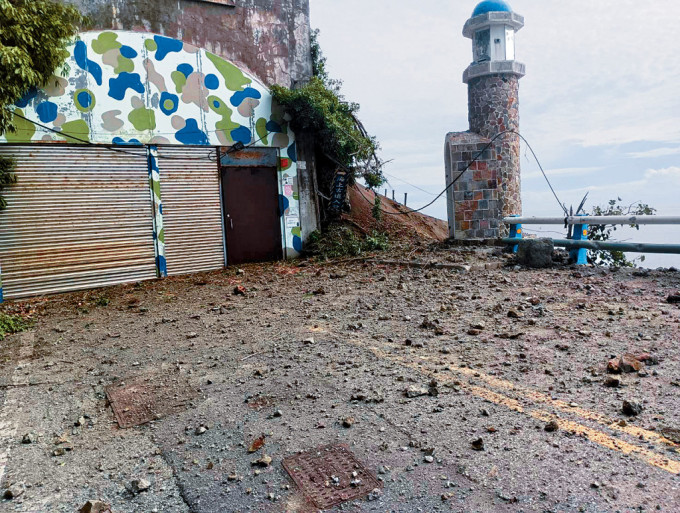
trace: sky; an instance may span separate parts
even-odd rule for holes
[[[680,28],[680,2],[676,0],[649,0],[645,2],[626,0],[508,0],[515,12],[525,16],[525,26],[517,35],[516,59],[526,64],[528,73],[520,82],[520,129],[536,152],[561,201],[576,208],[588,191],[588,209],[618,197],[627,205],[639,200],[657,209],[659,215],[680,215]],[[320,41],[331,77],[342,80],[344,97],[361,105],[359,116],[369,132],[380,140],[388,183],[400,199],[408,191],[408,206],[416,208],[426,204],[445,187],[444,140],[446,133],[467,130],[467,87],[462,81],[462,73],[472,60],[472,42],[461,35],[463,26],[472,13],[477,0],[343,0],[310,0],[312,27],[320,30]],[[561,210],[525,145],[522,150],[522,188],[524,216],[560,216]],[[617,239],[639,242],[680,242],[680,226],[646,226],[638,232],[617,231]],[[680,255],[649,255],[644,266],[680,266]],[[446,201],[442,198],[424,212],[446,220]],[[542,234],[559,238],[565,233],[561,226],[536,228],[558,232]]]

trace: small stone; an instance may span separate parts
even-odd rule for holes
[[[36,442],[37,440],[37,436],[35,433],[31,432],[23,435],[22,440],[22,444],[31,444]]]
[[[544,426],[544,430],[547,432],[555,432],[559,430],[559,424],[555,421],[550,421]]]
[[[85,426],[87,421],[86,421],[85,417],[82,416],[75,422],[75,426],[81,427]]]
[[[270,466],[272,462],[272,458],[266,454],[262,454],[264,455],[259,459],[253,462],[252,465],[259,466],[265,468]]]
[[[110,505],[98,500],[92,500],[84,504],[78,511],[78,513],[111,513],[112,511]]]
[[[644,409],[642,405],[639,401],[633,400],[624,400],[623,402],[622,409],[623,413],[630,416],[636,416],[640,414]]]
[[[306,345],[311,345],[315,344],[315,339],[312,337],[311,337],[304,339],[303,342]]]
[[[605,387],[614,388],[618,388],[620,385],[620,380],[617,378],[610,376],[609,376],[605,379],[604,383]]]
[[[151,487],[151,483],[147,480],[143,478],[139,479],[135,479],[130,482],[130,489],[134,494],[138,494],[142,492],[146,491]]]
[[[277,410],[271,415],[275,418],[278,418],[283,416],[283,414],[281,410]]]
[[[478,451],[484,451],[485,447],[484,442],[482,438],[478,438],[480,439],[475,440],[471,443],[473,450]]]
[[[424,461],[427,463],[433,463],[434,461],[434,457],[429,455],[428,455],[424,457]]]
[[[198,337],[199,336],[198,333],[194,332],[191,332],[186,335],[187,340],[188,339],[194,339]]]
[[[413,385],[407,388],[404,393],[407,398],[415,398],[428,395],[429,394],[429,390],[425,388]]]
[[[351,428],[355,422],[355,418],[353,417],[347,417],[343,419],[342,422],[343,427],[347,428]]]
[[[512,309],[508,311],[507,316],[510,318],[518,319],[522,317],[522,314],[513,309]]]
[[[203,435],[205,432],[206,434],[207,429],[205,426],[200,426],[195,429],[194,434],[198,436]]]
[[[22,495],[25,491],[25,485],[22,483],[14,483],[5,490],[3,495],[5,499],[10,500],[14,499]]]
[[[599,489],[601,487],[601,483],[597,482],[599,481],[594,481],[596,482],[591,483],[591,487],[595,489]]]

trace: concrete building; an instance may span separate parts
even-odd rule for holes
[[[469,131],[449,133],[446,137],[445,150],[446,182],[450,186],[447,192],[448,216],[450,236],[456,239],[473,239],[494,238],[504,235],[506,231],[501,222],[504,216],[521,215],[520,152],[520,139],[515,132],[519,133],[519,80],[525,75],[525,66],[515,60],[515,33],[524,26],[524,18],[513,11],[505,0],[485,0],[478,4],[463,30],[463,35],[472,41],[473,61],[464,72],[463,80],[468,86],[469,112]]]
[[[93,23],[72,45],[66,67],[41,90],[28,92],[17,104],[16,131],[0,137],[0,156],[16,158],[18,183],[5,193],[9,208],[0,214],[0,298],[17,298],[222,268],[228,264],[294,257],[301,251],[306,236],[317,228],[318,216],[311,152],[291,130],[285,115],[272,101],[269,86],[277,84],[292,88],[312,77],[308,0],[65,0],[75,4]]]

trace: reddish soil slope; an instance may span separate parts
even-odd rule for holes
[[[380,224],[373,218],[372,209],[375,200],[375,196],[373,192],[357,184],[350,188],[350,195],[351,211],[343,216],[344,220],[349,222],[366,233],[376,230],[384,231],[393,236],[411,239],[415,238],[430,241],[442,241],[448,238],[448,222],[419,213],[410,213],[410,209],[382,196],[382,208],[385,213]],[[401,215],[391,215],[387,213],[404,213]]]

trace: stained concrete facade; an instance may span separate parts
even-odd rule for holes
[[[310,39],[309,0],[60,0],[76,5],[82,13],[88,16],[93,30],[129,30],[157,34],[180,40],[223,57],[256,77],[266,85],[278,84],[288,87],[293,87],[308,80],[312,74]]]

